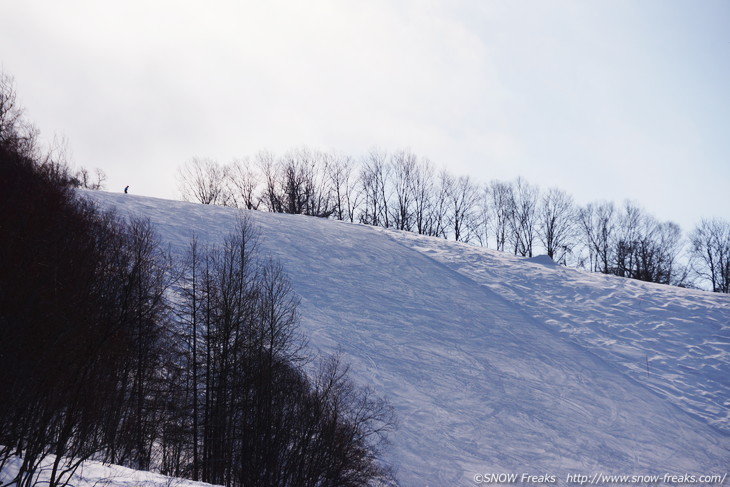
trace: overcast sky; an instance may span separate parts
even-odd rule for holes
[[[108,190],[119,191],[129,184],[131,193],[176,198],[176,167],[197,154],[225,162],[266,149],[278,153],[302,145],[359,156],[375,146],[389,151],[407,147],[457,175],[469,174],[480,181],[521,177],[544,188],[558,186],[581,202],[632,199],[662,220],[675,220],[687,231],[703,217],[730,217],[730,0],[492,1],[369,0],[365,1],[66,1],[2,0],[0,20],[0,66],[13,78],[28,117],[40,128],[44,137],[65,136],[76,165],[105,170]]]

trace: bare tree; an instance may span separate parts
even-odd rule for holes
[[[611,267],[613,256],[613,242],[616,223],[615,208],[612,202],[594,203],[589,204],[579,212],[579,222],[585,245],[589,255],[589,269],[607,274],[611,272]]]
[[[210,253],[207,248],[202,247],[194,235],[188,247],[186,259],[181,265],[180,295],[181,299],[175,311],[180,326],[184,349],[181,354],[186,359],[182,366],[185,388],[183,395],[183,406],[188,408],[187,414],[191,416],[189,423],[189,430],[182,440],[183,445],[186,442],[192,443],[189,461],[192,480],[200,480],[201,455],[200,448],[202,442],[201,433],[202,415],[200,410],[206,410],[203,394],[206,390],[203,373],[209,369],[203,367],[201,358],[205,359],[204,348],[206,329],[205,311],[204,306],[206,299],[211,293],[205,294],[204,274]],[[178,451],[174,458],[163,463],[163,473],[180,476],[183,461],[183,451]],[[163,443],[167,446],[172,443],[167,437]],[[210,286],[210,279],[206,282]]]
[[[364,197],[364,206],[360,218],[361,223],[377,226],[390,227],[389,211],[390,191],[389,182],[391,169],[387,161],[387,154],[374,148],[364,160],[361,166],[361,170],[360,179]]]
[[[422,158],[414,169],[412,182],[413,200],[413,220],[415,227],[416,233],[429,235],[433,233],[434,213],[433,208],[435,196],[434,193],[434,175],[432,165],[428,159]]]
[[[282,185],[281,191],[283,195],[285,212],[288,213],[322,217],[329,217],[333,213],[331,193],[324,166],[324,159],[322,153],[303,147],[289,152],[278,162],[279,180]]]
[[[4,145],[16,145],[16,139],[23,137],[24,129],[26,124],[23,118],[23,111],[18,102],[13,77],[0,71],[0,142]]]
[[[551,188],[543,195],[538,212],[539,225],[538,236],[548,255],[555,261],[562,264],[566,264],[566,258],[571,253],[575,244],[576,230],[576,209],[572,197],[563,191],[556,188]]]
[[[504,251],[507,243],[509,232],[511,215],[515,212],[514,205],[515,203],[512,184],[507,182],[492,181],[489,186],[489,193],[491,201],[491,220],[495,239],[496,249]]]
[[[730,222],[720,219],[703,220],[692,232],[690,238],[691,245],[690,252],[695,259],[693,269],[698,276],[711,284],[713,292],[730,293]]]
[[[637,263],[639,241],[644,238],[648,226],[647,217],[639,207],[626,200],[622,209],[622,212],[618,215],[614,235],[613,263],[611,272],[619,276],[628,277],[632,277]]]
[[[22,117],[22,112],[17,103],[17,93],[14,87],[14,81],[12,77],[4,73],[0,73],[0,140],[5,140],[11,133],[15,131],[18,124]]]
[[[283,196],[280,192],[280,184],[277,164],[274,154],[268,151],[260,151],[256,157],[256,163],[263,179],[263,194],[262,199],[265,206],[268,211],[273,212],[280,213],[284,212],[284,207]]]
[[[473,233],[474,214],[477,198],[477,187],[468,176],[462,176],[456,179],[452,179],[448,186],[448,199],[450,230],[455,241],[469,242]]]
[[[225,170],[217,161],[207,158],[194,157],[183,165],[178,170],[178,187],[184,200],[198,202],[204,204],[223,204],[226,193],[225,189],[226,177]]]
[[[417,168],[417,157],[410,150],[402,150],[392,154],[390,165],[392,172],[393,202],[391,206],[391,220],[395,228],[401,230],[411,231],[413,227],[413,203],[414,181],[415,175]]]
[[[428,219],[428,226],[425,227],[425,234],[431,236],[435,236],[443,238],[447,238],[450,222],[449,218],[450,204],[450,194],[453,184],[453,177],[443,168],[439,173],[433,190]]]
[[[104,183],[106,179],[106,175],[103,170],[97,168],[94,175],[91,174],[88,169],[83,167],[77,171],[72,179],[72,184],[78,187],[94,190],[102,190],[104,187]]]
[[[654,231],[654,241],[652,244],[653,252],[655,256],[653,266],[645,266],[650,271],[646,276],[653,282],[675,285],[682,285],[686,283],[686,272],[682,270],[684,266],[678,264],[678,258],[683,247],[682,231],[677,223],[671,222],[663,222],[656,225]]]
[[[677,257],[681,248],[681,230],[677,224],[670,222],[661,223],[636,205],[627,201],[624,205],[616,220],[616,226],[612,240],[612,261],[609,271],[615,275],[653,282],[668,284],[675,282],[675,275],[679,268],[677,264]]]
[[[536,215],[539,192],[538,188],[527,183],[524,179],[520,177],[515,181],[513,193],[514,203],[509,219],[510,225],[510,231],[509,240],[515,254],[518,255],[532,257],[533,253],[533,248],[537,226]]]
[[[225,169],[225,174],[227,186],[226,192],[227,196],[225,200],[228,205],[251,210],[258,209],[261,199],[258,194],[260,179],[259,175],[254,169],[253,165],[248,158],[233,160]]]
[[[473,235],[481,247],[489,247],[489,236],[492,224],[492,208],[490,186],[486,185],[479,185],[476,190],[477,191],[475,209],[473,224]]]
[[[297,152],[290,152],[279,161],[279,181],[282,186],[281,191],[283,196],[285,212],[292,214],[306,214],[308,208],[309,190],[311,186],[312,172],[311,160],[308,153]]]
[[[270,153],[260,153],[258,164],[263,174],[264,184],[264,200],[269,211],[323,217],[329,217],[335,212],[333,195],[330,183],[330,178],[326,169],[326,158],[324,154],[303,147],[288,152],[282,157],[276,160]]]
[[[358,188],[359,184],[357,179],[354,174],[355,165],[352,157],[333,154],[325,154],[325,170],[331,186],[334,209],[333,215],[336,219],[354,222],[360,203],[360,192]]]

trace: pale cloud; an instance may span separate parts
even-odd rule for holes
[[[195,154],[226,160],[268,149],[280,152],[302,143],[359,156],[375,145],[390,151],[405,146],[460,174],[470,173],[478,180],[523,176],[535,184],[563,187],[584,203],[593,198],[636,199],[663,218],[677,218],[686,228],[704,215],[728,215],[717,196],[730,179],[729,154],[730,102],[724,91],[730,83],[730,40],[722,27],[730,12],[727,3],[709,1],[697,6],[678,1],[554,1],[357,1],[184,2],[6,1],[0,25],[0,63],[15,79],[29,115],[47,134],[65,133],[80,165],[105,168],[112,191],[130,184],[137,193],[175,197],[174,168]]]

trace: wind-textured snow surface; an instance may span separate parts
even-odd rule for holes
[[[324,352],[343,351],[357,383],[370,386],[394,405],[400,421],[385,459],[395,466],[402,486],[473,486],[476,474],[499,473],[555,474],[558,485],[567,485],[567,474],[725,474],[730,464],[730,296],[650,284],[555,266],[547,258],[523,259],[499,252],[413,234],[294,215],[247,212],[260,229],[261,248],[283,264],[301,301],[302,328],[313,346]],[[182,255],[194,233],[202,243],[217,243],[234,228],[239,210],[113,193],[85,192],[87,196],[123,215],[148,216],[173,252]]]

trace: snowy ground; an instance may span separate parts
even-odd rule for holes
[[[558,485],[568,485],[568,474],[726,474],[730,465],[730,296],[660,286],[553,266],[544,259],[522,259],[498,252],[400,232],[298,216],[250,212],[261,231],[263,249],[283,263],[301,300],[302,327],[314,346],[328,353],[342,348],[358,382],[372,386],[394,404],[400,420],[387,458],[396,468],[403,486],[475,486],[475,475],[491,473],[554,474]],[[193,232],[201,241],[215,243],[233,228],[238,212],[232,209],[102,192],[88,192],[88,196],[121,213],[148,216],[174,252],[183,252]]]
[[[703,419],[726,433],[730,432],[730,296],[678,288],[575,270],[556,265],[545,256],[526,260],[483,249],[409,235],[391,234],[411,248],[418,250],[519,306],[533,318],[610,363],[617,365],[635,380],[647,386],[683,409]]]
[[[86,461],[79,468],[69,483],[69,486],[78,487],[211,487],[210,484],[168,477],[154,473],[138,471],[114,465],[106,465],[92,461]],[[12,479],[20,466],[20,459],[14,458],[0,473],[0,485],[4,485]],[[53,461],[55,457],[51,454],[41,466],[36,484],[40,486],[47,484]]]

